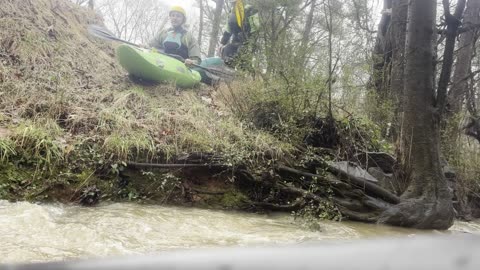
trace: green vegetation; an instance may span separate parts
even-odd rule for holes
[[[3,163],[7,162],[11,156],[16,155],[16,153],[14,147],[14,142],[9,138],[5,138],[7,139],[2,138],[1,140],[0,138],[0,162]]]
[[[64,156],[63,147],[59,140],[63,133],[61,129],[54,121],[48,119],[42,123],[43,122],[33,122],[28,120],[15,126],[11,135],[10,138],[15,145],[16,151],[18,154],[18,158],[27,164],[34,164],[38,169],[47,170],[51,170],[55,165],[63,160]]]

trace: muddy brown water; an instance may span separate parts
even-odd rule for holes
[[[388,236],[408,237],[414,235],[429,233],[437,234],[466,232],[480,235],[480,222],[457,222],[448,232],[425,231],[349,222],[337,222],[319,221],[319,230],[312,230],[299,221],[288,215],[264,215],[245,213],[217,211],[199,209],[141,205],[135,204],[112,204],[91,208],[61,205],[40,205],[23,202],[15,203],[0,201],[0,263],[55,261],[82,258],[94,258],[124,255],[153,254],[168,250],[218,247],[225,246],[260,246],[293,244],[316,241],[351,241],[355,239]]]

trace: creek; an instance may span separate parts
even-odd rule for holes
[[[320,241],[351,241],[355,239],[388,236],[395,236],[399,237],[430,233],[437,234],[466,232],[480,235],[480,222],[457,222],[448,232],[426,231],[351,222],[318,221],[318,230],[311,230],[305,223],[285,214],[272,215],[225,211],[119,203],[107,204],[92,208],[55,204],[35,204],[24,202],[12,203],[0,200],[0,233],[2,241],[0,249],[0,263],[37,262],[106,257],[126,255],[155,254],[166,250],[204,248],[228,246],[268,246]]]

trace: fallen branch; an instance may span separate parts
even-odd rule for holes
[[[305,172],[295,169],[281,165],[280,165],[275,168],[279,171],[281,171],[295,174],[303,176],[310,178],[314,178],[322,180],[327,182],[331,184],[336,186],[339,185],[343,185],[346,183],[337,180],[326,177],[320,176],[322,175],[313,174]]]

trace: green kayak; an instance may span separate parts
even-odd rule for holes
[[[122,44],[116,49],[116,56],[121,66],[127,70],[129,74],[147,80],[155,82],[175,82],[177,87],[184,88],[189,88],[198,84],[201,79],[201,75],[197,71],[189,69],[184,63],[172,57],[150,50],[144,49]]]

